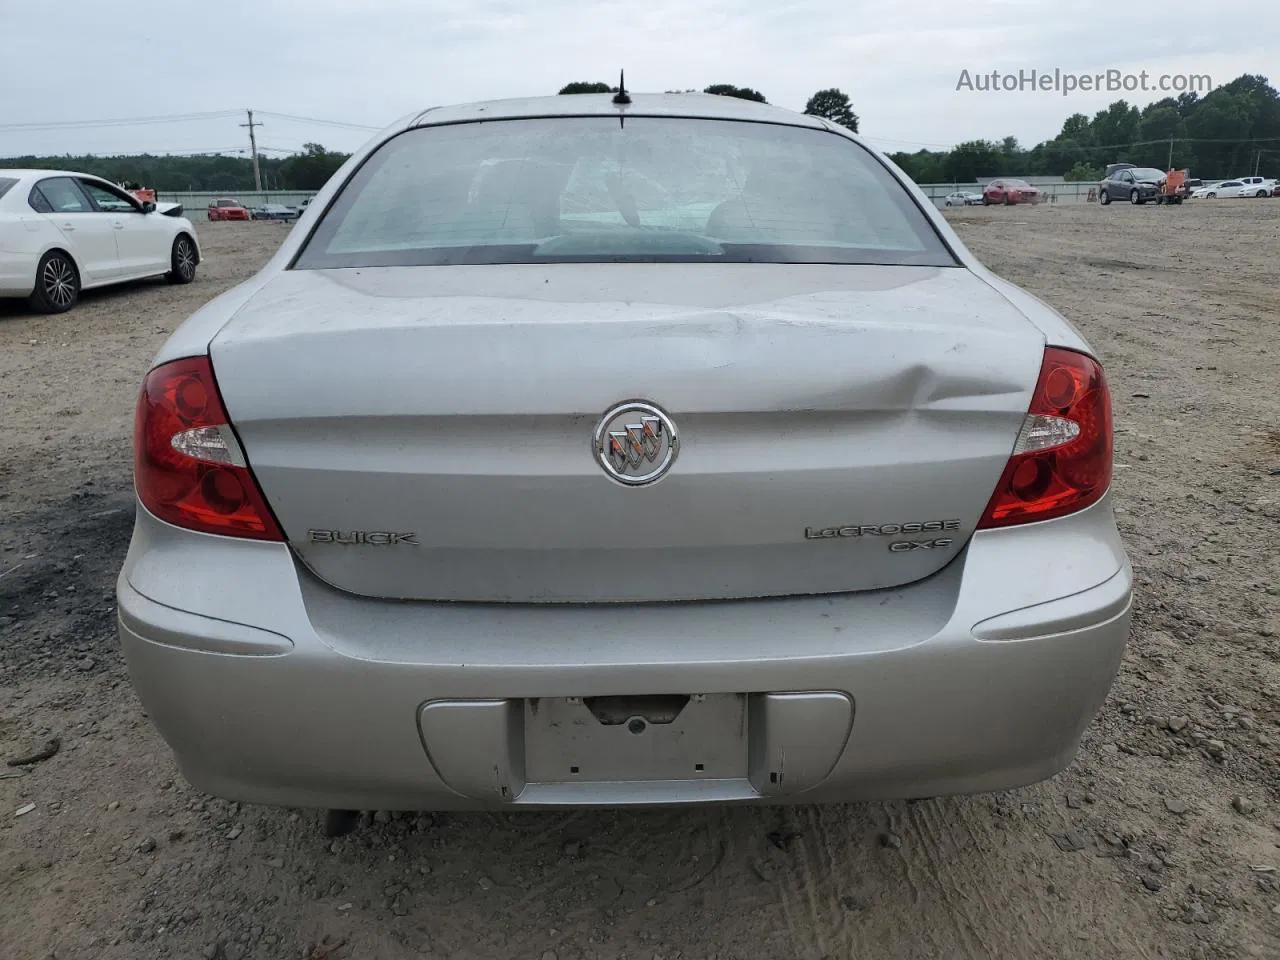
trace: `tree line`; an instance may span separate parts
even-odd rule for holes
[[[1245,74],[1205,95],[1186,93],[1153,102],[1141,108],[1119,99],[1090,117],[1078,112],[1066,118],[1058,136],[1025,150],[1013,136],[999,141],[975,140],[959,144],[950,150],[890,153],[890,157],[918,183],[972,182],[979,177],[1008,176],[1064,176],[1069,180],[1089,181],[1101,179],[1106,165],[1116,161],[1163,169],[1189,169],[1194,177],[1213,179],[1257,174],[1280,176],[1280,95],[1264,76]]]
[[[1106,163],[1126,161],[1140,166],[1189,168],[1194,176],[1206,179],[1254,174],[1280,176],[1280,95],[1264,76],[1245,74],[1203,96],[1191,92],[1162,99],[1141,108],[1119,99],[1090,117],[1080,112],[1067,116],[1058,135],[1027,149],[1012,135],[998,141],[971,140],[944,151],[891,152],[890,157],[919,183],[972,182],[982,176],[1063,176],[1071,180],[1100,180]],[[215,154],[191,156],[164,155],[25,157],[0,159],[0,166],[70,169],[167,191],[236,192],[254,188],[250,158]],[[310,142],[298,153],[285,158],[259,158],[264,188],[283,191],[317,191],[349,156]],[[860,123],[848,96],[836,87],[816,91],[805,105],[804,113],[823,117],[858,132]],[[701,92],[767,103],[766,95],[750,87],[720,83],[705,87]],[[564,95],[616,92],[617,88],[601,82],[573,82],[558,91]]]
[[[255,188],[251,158],[218,154],[186,155],[139,155],[101,156],[94,155],[26,156],[0,159],[0,167],[72,170],[104,178],[112,182],[153,188],[163,192],[214,192],[231,194]],[[285,192],[309,192],[318,190],[348,158],[348,154],[329,150],[319,143],[307,143],[302,151],[284,158],[259,157],[259,166],[264,189]]]

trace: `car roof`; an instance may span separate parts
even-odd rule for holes
[[[0,177],[21,179],[32,178],[42,178],[54,176],[87,177],[97,180],[105,180],[101,177],[81,171],[74,171],[50,169],[24,168],[0,168]]]
[[[409,119],[406,127],[415,127],[479,121],[545,117],[582,116],[659,116],[768,122],[825,130],[827,124],[821,119],[771,105],[729,96],[699,93],[652,94],[632,93],[630,105],[613,104],[613,94],[579,94],[496,100],[430,108]]]

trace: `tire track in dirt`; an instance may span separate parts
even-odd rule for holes
[[[892,828],[904,838],[902,849],[905,871],[924,873],[918,884],[923,891],[933,892],[942,907],[942,914],[953,939],[950,947],[962,950],[956,955],[975,959],[993,957],[998,954],[992,936],[1007,947],[1027,944],[1025,926],[1013,917],[999,917],[990,907],[988,877],[980,877],[967,858],[953,855],[960,849],[989,850],[991,845],[977,842],[979,838],[969,811],[972,801],[927,801],[908,806],[890,821]],[[933,946],[941,952],[949,945],[935,942]],[[956,843],[955,836],[964,833],[964,842]],[[975,899],[974,890],[983,892]]]
[[[802,840],[795,843],[801,862],[788,875],[789,883],[783,897],[792,903],[791,916],[807,920],[807,929],[792,919],[790,928],[806,930],[811,949],[810,956],[824,957],[828,955],[858,957],[862,951],[862,945],[843,916],[844,900],[848,896],[846,867],[848,860],[841,861],[839,853],[843,850],[856,855],[856,846],[847,835],[849,824],[842,821],[835,832],[829,827],[831,809],[809,807],[796,810],[801,823]],[[848,808],[837,808],[840,812],[849,813]]]

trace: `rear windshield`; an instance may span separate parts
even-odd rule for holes
[[[578,117],[496,121],[413,129],[390,140],[359,169],[321,221],[296,263],[301,268],[598,261],[619,262],[686,261],[950,265],[957,263],[908,193],[870,153],[845,137],[821,130],[752,122],[646,117]]]
[[[225,199],[216,201],[216,206],[221,208],[222,207],[234,208],[239,206],[238,202],[234,200]]]
[[[0,177],[0,197],[2,197],[18,182],[17,179]]]

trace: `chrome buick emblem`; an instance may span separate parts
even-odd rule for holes
[[[620,404],[606,412],[595,428],[592,443],[593,454],[608,477],[624,485],[638,486],[656,482],[669,470],[679,452],[679,437],[673,422],[664,412],[649,403],[633,401]]]

